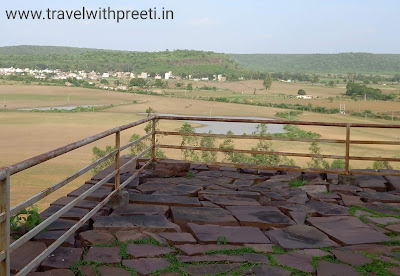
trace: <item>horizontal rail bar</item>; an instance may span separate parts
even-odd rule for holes
[[[120,189],[122,189],[124,188],[135,178],[146,168],[154,161],[151,159],[149,160],[136,172],[126,180],[120,185]]]
[[[73,226],[59,238],[54,242],[45,250],[27,265],[15,275],[18,276],[24,276],[28,274],[31,270],[42,262],[49,255],[53,252],[70,236],[74,233],[81,227],[91,218],[103,207],[108,203],[110,199],[118,193],[118,190],[114,190],[103,200],[87,214],[78,222]]]
[[[156,117],[152,116],[144,119],[127,124],[122,126],[116,127],[92,136],[83,139],[78,141],[56,149],[42,154],[9,166],[8,167],[11,175],[24,170],[59,156],[84,146],[111,135],[119,131],[125,130],[132,127],[137,126],[152,120]],[[6,174],[5,173],[5,168],[0,168],[0,179],[4,179]]]
[[[368,157],[354,156],[350,156],[349,159],[352,160],[372,161],[381,161],[396,162],[400,162],[400,158],[394,158],[376,157]]]
[[[250,123],[279,124],[302,125],[325,126],[342,127],[346,127],[348,123],[342,123],[320,122],[296,121],[275,120],[257,119],[250,119],[228,118],[220,118],[189,116],[173,116],[157,115],[156,119],[174,120],[195,121],[204,121],[227,122],[237,122]],[[390,124],[392,125],[384,124],[356,124],[351,123],[350,126],[353,127],[378,128],[393,128],[400,129],[400,124]]]
[[[122,151],[130,147],[131,146],[136,144],[145,139],[150,137],[152,134],[153,133],[148,133],[148,134],[141,137],[121,147],[120,146],[120,151]]]
[[[32,205],[38,201],[40,200],[61,188],[72,181],[81,176],[87,172],[100,164],[109,158],[113,157],[117,154],[117,150],[114,150],[114,151],[97,160],[93,163],[89,165],[70,176],[50,187],[33,196],[27,200],[13,207],[10,212],[10,215],[13,216],[15,215],[24,209]]]
[[[293,153],[285,152],[263,151],[248,150],[228,149],[212,148],[198,147],[186,146],[164,145],[157,145],[158,148],[177,149],[198,150],[204,151],[223,152],[241,153],[254,154],[275,155],[289,156],[304,157],[315,157],[319,158],[340,159],[345,159],[345,156],[329,155],[315,154]]]
[[[199,133],[186,133],[178,132],[160,131],[156,131],[156,134],[162,135],[181,136],[207,137],[221,138],[228,139],[226,138],[237,139],[241,139],[262,140],[266,140],[289,141],[310,142],[314,142],[337,143],[345,143],[345,140],[331,139],[315,139],[309,138],[311,139],[303,138],[295,138],[277,137],[267,136],[245,135],[227,135],[221,134]]]
[[[37,226],[11,244],[10,251],[12,252],[23,244],[28,241],[56,220],[75,206],[79,202],[84,199],[117,174],[117,171],[114,171],[100,181],[84,192],[78,197],[72,201],[50,216]]]
[[[351,143],[349,144],[363,144],[380,145],[400,145],[400,141],[377,141],[359,140],[353,140],[349,142]]]
[[[120,167],[120,171],[122,171],[123,170],[133,162],[137,160],[137,159],[141,157],[148,152],[154,147],[152,146],[149,147],[142,152],[136,156]]]

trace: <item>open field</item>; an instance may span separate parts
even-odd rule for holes
[[[101,90],[57,87],[33,86],[2,86],[0,88],[0,101],[6,96],[7,109],[30,107],[63,106],[94,104],[102,105],[115,104],[125,104],[98,112],[76,113],[42,113],[9,111],[0,113],[0,167],[20,161],[100,132],[110,128],[143,118],[146,108],[151,107],[161,113],[208,116],[244,116],[274,118],[276,112],[285,110],[281,109],[179,98],[142,95],[130,93],[109,92]],[[12,178],[12,205],[22,201],[90,163],[92,146],[103,147],[114,144],[114,137],[110,137],[90,145],[26,171]],[[378,140],[399,140],[400,130],[389,130],[359,129],[352,132],[351,139]],[[400,147],[353,146],[351,154],[361,156],[378,156],[387,157],[400,156]],[[309,121],[344,122],[364,123],[365,119],[343,115],[328,115],[305,112],[299,119]],[[39,207],[43,209],[51,202],[75,188],[91,177],[90,172],[39,203]],[[344,129],[320,127],[300,127],[304,129],[320,133],[323,138],[344,139]],[[308,152],[309,144],[274,142],[273,149],[282,151]],[[264,94],[276,93],[280,90],[289,93],[298,89],[298,84],[274,84],[271,91],[256,91]],[[323,154],[344,154],[344,145],[321,145]],[[178,130],[183,122],[164,121],[159,127],[163,130]],[[122,144],[126,143],[133,133],[144,134],[143,126],[122,133]],[[339,88],[315,88],[318,93],[339,94],[344,92]],[[237,149],[247,149],[254,145],[248,140],[234,141]],[[180,137],[160,137],[162,143],[180,144]],[[372,163],[351,162],[351,167],[356,168],[372,167]],[[166,151],[169,158],[181,158],[181,151]],[[295,163],[304,167],[309,160],[298,158]],[[388,123],[388,121],[367,119],[367,123]],[[192,93],[233,93],[229,92],[194,91]],[[259,85],[254,81],[248,81],[245,85]],[[251,94],[252,90],[244,90],[244,94]]]

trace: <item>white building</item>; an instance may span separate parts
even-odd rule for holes
[[[102,78],[109,78],[110,76],[110,74],[108,73],[103,73],[102,76]]]

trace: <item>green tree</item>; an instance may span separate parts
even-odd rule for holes
[[[329,164],[321,157],[311,157],[311,161],[307,163],[307,166],[310,168],[329,168]],[[311,154],[321,155],[321,149],[316,142],[313,142],[309,148]]]
[[[306,91],[302,89],[299,89],[297,94],[300,95],[306,95]]]
[[[388,161],[374,161],[373,165],[373,169],[377,171],[383,169],[387,169],[392,170],[393,168],[389,163]]]
[[[103,84],[109,84],[108,80],[104,79],[101,79],[100,83]]]
[[[204,162],[216,162],[217,160],[217,152],[213,151],[202,151],[201,153],[201,157]],[[200,141],[200,145],[201,147],[212,148],[216,148],[215,142],[215,138],[213,137],[202,137]],[[209,131],[209,135],[210,134],[213,132]]]
[[[263,82],[263,84],[267,91],[268,90],[270,89],[272,85],[273,79],[271,74],[267,73],[266,77]]]
[[[190,82],[187,86],[187,90],[192,91],[193,89],[193,84],[191,83]]]
[[[183,135],[182,137],[181,146],[186,146],[197,147],[199,142],[197,136],[190,136]],[[182,149],[182,152],[184,160],[186,160],[199,161],[200,159],[198,155],[195,151],[196,150],[186,149]],[[195,130],[189,123],[185,123],[181,126],[180,131],[181,133],[194,134]]]
[[[320,77],[318,75],[314,75],[312,82],[315,83],[319,83],[320,81]]]
[[[145,79],[139,78],[135,78],[131,79],[129,84],[132,88],[134,86],[142,88],[146,85],[146,83]]]
[[[116,149],[115,147],[111,146],[105,146],[107,147],[103,150],[95,146],[92,150],[93,157],[92,158],[92,162],[94,162],[101,158],[102,158]],[[108,167],[114,162],[114,158],[112,156],[105,161],[94,168],[92,170],[95,174],[103,170]]]

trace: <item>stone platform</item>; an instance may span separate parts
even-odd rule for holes
[[[31,276],[64,275],[162,275],[166,276],[187,275],[396,275],[400,273],[400,240],[397,235],[400,231],[400,194],[398,178],[369,177],[365,176],[359,177],[349,185],[341,185],[337,174],[296,173],[277,171],[261,171],[228,167],[216,167],[198,166],[182,162],[169,161],[154,170],[146,170],[128,185],[129,205],[115,210],[105,207],[74,235],[37,267]],[[43,232],[12,254],[12,272],[16,273],[55,240],[112,190],[112,181],[83,201]],[[53,203],[51,207],[42,213],[43,218],[49,216],[99,180],[102,172],[77,190]],[[137,168],[130,168],[121,175],[121,181],[127,179]],[[297,187],[300,180],[306,180],[303,186]]]

